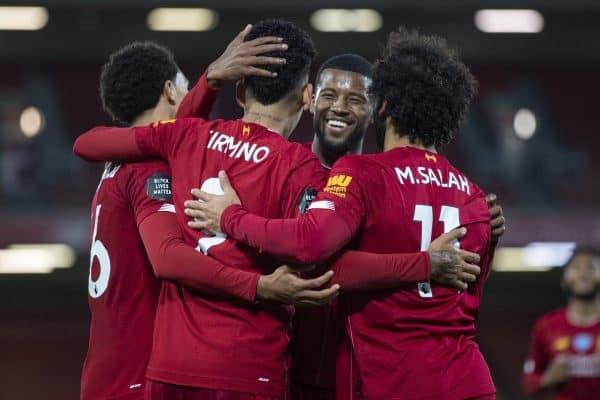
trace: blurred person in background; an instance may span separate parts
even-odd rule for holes
[[[526,391],[530,394],[553,391],[555,400],[588,400],[600,398],[600,250],[589,247],[577,247],[565,266],[561,285],[568,297],[568,306],[550,312],[542,316],[535,322],[529,355],[524,365],[523,384]]]

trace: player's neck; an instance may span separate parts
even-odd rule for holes
[[[338,159],[346,155],[353,154],[362,154],[363,144],[363,139],[358,143],[351,149],[347,152],[342,154],[334,152],[329,151],[323,146],[321,144],[316,134],[313,139],[312,148],[313,153],[318,157],[323,165],[329,168],[333,166]]]
[[[393,126],[387,126],[384,142],[384,151],[391,150],[395,148],[408,147],[412,147],[424,150],[428,149],[419,141],[411,142],[408,135],[401,135],[397,132]]]
[[[253,106],[247,107],[242,118],[243,121],[249,122],[261,125],[272,131],[276,132],[287,138],[290,133],[290,116],[275,107],[269,106],[265,106],[258,104],[253,104]]]
[[[567,317],[570,323],[576,326],[587,326],[592,325],[600,321],[600,296],[597,296],[594,300],[588,301],[580,299],[574,298],[570,300],[567,309]]]

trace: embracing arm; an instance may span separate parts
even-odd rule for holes
[[[167,280],[178,284],[191,290],[207,294],[224,296],[254,302],[256,294],[256,290],[260,274],[241,270],[226,266],[215,260],[198,252],[190,246],[184,243],[177,221],[173,214],[162,212],[151,214],[140,223],[139,229],[145,248],[157,278]]]
[[[209,72],[207,69],[200,78],[198,82],[186,95],[179,106],[176,114],[176,118],[182,118],[195,117],[208,120],[211,111],[215,103],[219,91],[211,87],[207,77]]]
[[[73,147],[73,152],[78,156],[88,161],[138,161],[147,158],[140,149],[137,144],[135,134],[133,128],[105,127],[96,127],[79,136],[76,140]]]
[[[317,264],[325,261],[348,243],[355,233],[342,218],[333,212],[326,210],[311,210],[300,218],[278,219],[269,219],[250,213],[239,205],[232,205],[223,212],[221,229],[231,237],[272,255],[303,264]]]

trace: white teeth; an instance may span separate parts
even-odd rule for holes
[[[346,122],[337,120],[329,120],[328,119],[327,124],[332,127],[344,128],[349,125]]]

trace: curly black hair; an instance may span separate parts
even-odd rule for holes
[[[110,55],[107,63],[103,65],[100,77],[100,95],[104,109],[115,121],[125,124],[131,124],[136,117],[146,110],[156,106],[166,80],[174,80],[179,70],[172,53],[166,48],[151,41],[130,43]]]
[[[244,40],[249,41],[259,37],[270,36],[275,36],[283,38],[283,43],[288,44],[288,49],[284,51],[275,51],[263,54],[266,56],[286,58],[286,63],[282,65],[268,65],[260,67],[277,73],[277,77],[273,78],[257,77],[245,77],[245,83],[252,96],[260,103],[264,105],[269,105],[281,100],[303,86],[307,81],[311,64],[316,54],[315,46],[309,34],[298,26],[291,22],[279,19],[270,19],[261,21],[253,25],[249,33],[245,36]]]
[[[393,124],[399,134],[408,136],[413,143],[418,139],[426,146],[438,146],[448,143],[464,122],[477,87],[477,82],[469,70],[461,60],[455,50],[448,48],[445,40],[437,36],[421,35],[416,31],[402,27],[390,34],[381,57],[375,63],[373,73],[373,83],[369,91],[380,103],[386,99],[387,104],[383,118],[390,117]]]
[[[336,69],[344,71],[354,72],[370,78],[371,77],[373,65],[363,57],[357,54],[348,53],[334,56],[323,62],[320,66],[317,73],[315,83],[319,83],[322,72],[327,69]]]

